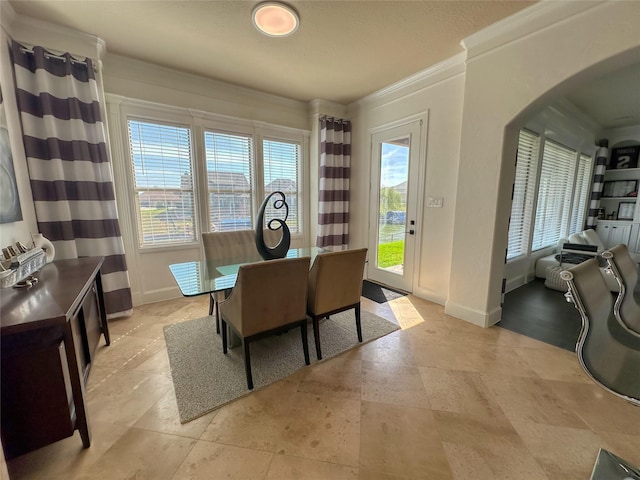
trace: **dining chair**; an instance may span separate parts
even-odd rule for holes
[[[363,275],[367,252],[367,248],[363,248],[318,254],[308,275],[308,287],[307,314],[312,320],[317,359],[322,359],[319,325],[319,320],[339,312],[354,309],[358,341],[362,342],[360,309]]]
[[[257,250],[255,243],[255,230],[238,230],[236,231],[212,232],[202,233],[202,238],[206,263],[209,270],[214,270],[218,267],[231,263],[242,260],[246,262],[262,260]],[[220,333],[219,311],[217,306],[229,293],[231,289],[220,292],[210,292],[209,315],[213,315],[215,306],[216,328],[216,332]],[[276,237],[277,232],[270,231],[265,231],[265,239],[271,244],[275,244],[279,240]],[[209,275],[212,279],[216,273],[210,271]]]
[[[307,278],[310,262],[310,257],[271,260],[243,265],[239,269],[236,283],[227,299],[219,303],[223,346],[223,352],[227,354],[228,326],[241,338],[244,351],[244,358],[248,389],[253,389],[253,381],[249,347],[250,343],[269,335],[285,331],[300,326],[305,364],[310,365],[307,335],[306,301],[307,295]]]
[[[613,311],[613,297],[600,271],[599,265],[596,259],[589,259],[567,270],[563,271],[561,275],[568,285],[567,299],[573,303],[582,318],[582,327],[576,346],[576,353],[581,367],[594,382],[611,393],[635,405],[640,407],[640,376],[637,369],[640,364],[640,338],[633,335],[616,320]]]
[[[602,256],[607,262],[608,268],[615,278],[619,286],[619,291],[614,306],[614,314],[616,318],[624,328],[628,330],[633,334],[640,337],[640,305],[635,301],[634,292],[638,279],[638,265],[631,256],[625,244],[619,244],[610,249],[603,252]]]

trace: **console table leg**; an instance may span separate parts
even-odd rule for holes
[[[84,378],[84,373],[80,370],[77,356],[82,348],[80,344],[76,350],[74,339],[74,322],[67,322],[64,332],[64,342],[71,384],[76,416],[76,427],[79,431],[84,448],[88,448],[91,443],[91,433],[87,413],[87,407],[85,399]]]
[[[108,323],[106,313],[106,309],[104,299],[104,295],[101,278],[101,271],[96,276],[96,283],[99,312],[101,330],[104,336],[106,345],[109,346],[110,344],[110,336],[108,327]]]

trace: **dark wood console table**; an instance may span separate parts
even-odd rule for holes
[[[110,343],[100,271],[104,257],[89,257],[56,261],[46,265],[34,275],[40,280],[33,287],[0,289],[1,414],[0,429],[5,457],[11,458],[70,436],[78,429],[85,449],[90,446],[91,436],[85,393],[85,386],[100,336],[104,335],[106,345]]]

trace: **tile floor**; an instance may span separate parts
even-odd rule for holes
[[[400,324],[403,329],[314,366],[184,425],[179,423],[162,329],[163,325],[202,316],[208,311],[207,297],[179,299],[138,307],[132,317],[111,322],[112,346],[101,346],[86,390],[94,444],[84,451],[78,434],[7,462],[12,480],[33,479],[151,479],[155,480],[240,479],[469,479],[480,480],[519,479],[588,479],[599,448],[606,448],[633,463],[640,464],[640,410],[612,396],[590,382],[570,352],[497,327],[482,329],[444,314],[443,307],[408,295],[381,306],[363,298],[363,308]]]

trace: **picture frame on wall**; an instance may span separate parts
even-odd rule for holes
[[[623,180],[619,181],[605,181],[604,183],[602,195],[603,198],[624,197],[632,197],[637,195],[638,184],[638,180]]]
[[[625,169],[638,168],[638,163],[640,155],[640,144],[635,146],[630,146],[613,148],[611,152],[611,156],[609,168],[612,169]]]
[[[620,202],[618,207],[617,218],[619,220],[633,220],[635,207],[635,202]]]

